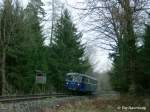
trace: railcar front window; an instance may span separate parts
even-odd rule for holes
[[[72,81],[73,80],[73,76],[69,75],[67,76],[66,77],[67,82],[68,81]]]
[[[74,76],[73,81],[77,82],[81,82],[81,77],[79,76]]]

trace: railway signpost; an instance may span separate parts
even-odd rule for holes
[[[37,70],[36,71],[36,81],[35,79],[37,85],[38,84],[46,84],[46,78],[47,80],[46,75],[44,72]]]
[[[35,88],[37,92],[40,92],[45,93],[46,89],[46,84],[47,80],[46,73],[42,71],[38,70],[34,71],[36,72],[35,81]]]

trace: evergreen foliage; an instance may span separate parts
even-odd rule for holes
[[[144,40],[144,44],[139,50],[138,56],[138,60],[140,67],[139,72],[140,70],[140,76],[139,74],[137,78],[136,76],[136,84],[138,85],[137,87],[139,88],[136,88],[140,91],[142,91],[142,93],[150,93],[150,88],[149,90],[150,86],[150,68],[149,70],[150,62],[150,58],[149,60],[150,54],[150,25],[148,24],[147,23],[145,30]]]
[[[49,92],[52,87],[58,92],[63,91],[65,74],[71,72],[85,73],[90,69],[90,65],[87,58],[84,53],[85,47],[81,43],[82,34],[78,32],[75,26],[67,9],[63,10],[61,16],[58,20],[56,24],[53,24],[54,30],[52,34],[53,38],[52,42],[50,46],[44,46],[44,36],[42,32],[42,28],[41,23],[45,13],[43,7],[42,9],[43,3],[39,0],[30,0],[30,1],[25,9],[22,8],[17,0],[4,0],[4,3],[0,10],[0,74],[0,94],[3,94],[5,89],[9,93],[27,94],[41,92],[44,85],[36,84],[35,81],[35,71],[38,70],[44,71],[47,75],[47,82],[44,88]],[[116,52],[112,55],[114,59],[113,68],[110,74],[111,78],[111,82],[114,90],[119,91],[125,93],[133,91],[137,93],[150,93],[150,58],[150,24],[146,25],[143,46],[139,48],[136,44],[137,38],[134,31],[134,24],[132,18],[132,8],[126,5],[124,9],[124,13],[125,18],[124,23],[124,28],[120,24],[122,35],[117,38],[117,48],[115,48]]]
[[[63,86],[64,76],[67,72],[85,72],[89,67],[88,61],[84,56],[84,47],[81,45],[80,40],[82,36],[81,33],[78,33],[77,30],[72,22],[71,18],[67,10],[65,10],[61,17],[58,21],[56,25],[54,34],[55,38],[52,46],[44,46],[44,36],[42,32],[42,27],[41,25],[42,19],[45,13],[43,7],[42,9],[43,3],[39,0],[31,0],[25,9],[22,8],[17,0],[13,2],[10,0],[5,0],[4,6],[0,11],[0,18],[1,22],[0,27],[0,48],[3,48],[0,51],[0,72],[6,76],[6,80],[5,84],[7,87],[5,88],[8,93],[24,94],[44,92],[49,92],[53,85],[58,91],[58,89],[62,90]],[[35,82],[36,70],[44,71],[47,75],[47,82],[45,85],[37,84]],[[0,78],[1,80],[1,90],[0,95],[2,92],[4,82],[2,82],[4,78],[2,74]],[[47,90],[43,92],[43,87]]]
[[[134,56],[130,59],[134,58],[136,66],[136,70],[133,69],[134,73],[133,75],[129,74],[130,71],[129,66],[131,65],[129,62],[129,57],[131,57],[130,55],[129,48],[128,44],[130,44],[129,41],[125,40],[126,39],[121,39],[121,41],[119,41],[119,44],[117,53],[113,55],[114,61],[114,65],[111,73],[110,74],[111,78],[111,82],[114,89],[115,90],[125,93],[126,92],[133,93],[138,95],[149,94],[150,92],[150,68],[149,70],[150,62],[149,58],[150,56],[150,25],[146,25],[145,32],[143,40],[143,46],[139,48],[140,47],[136,46],[136,61]],[[132,85],[133,84],[135,85]]]
[[[128,68],[127,64],[128,66],[127,53],[127,49],[129,48],[127,48],[125,39],[121,38],[120,40],[119,38],[119,45],[117,50],[118,50],[116,54],[115,54],[113,58],[114,58],[114,60],[112,72],[110,72],[111,79],[111,83],[114,90],[122,92],[124,92],[124,93],[129,91],[129,87],[131,83],[129,77],[127,73]]]
[[[56,25],[54,31],[54,38],[51,52],[51,56],[50,65],[52,70],[51,77],[54,85],[57,90],[61,90],[62,89],[64,84],[63,83],[65,74],[69,72],[74,72],[85,73],[88,68],[90,67],[87,59],[84,59],[84,48],[82,44],[81,46],[80,40],[82,36],[81,33],[78,33],[76,27],[75,29],[75,25],[73,24],[70,16],[68,10],[64,10],[64,11],[61,16]]]
[[[12,86],[14,91],[12,91],[13,93],[16,91],[20,93],[27,93],[34,92],[35,76],[35,70],[41,70],[47,72],[48,68],[46,57],[46,48],[44,45],[44,41],[42,33],[42,28],[40,24],[41,22],[41,18],[37,15],[42,14],[40,15],[44,14],[44,13],[42,9],[42,3],[40,0],[38,1],[31,1],[28,5],[26,9],[23,9],[20,5],[18,1],[17,0],[14,4],[9,0],[4,1],[7,2],[11,5],[9,6],[5,6],[4,4],[4,16],[1,16],[1,21],[5,20],[7,22],[3,22],[1,23],[6,23],[8,24],[5,29],[7,32],[11,32],[11,35],[6,35],[11,37],[9,40],[9,42],[6,54],[6,69],[7,83]],[[8,7],[10,8],[11,6],[10,12],[12,12],[7,15],[6,15],[8,11]],[[3,30],[5,26],[1,26],[1,29]],[[12,22],[11,24],[10,22],[10,17]],[[7,11],[5,13],[5,7]],[[3,31],[1,31],[1,32],[5,32]]]
[[[13,13],[14,15],[14,8],[12,4],[12,0],[5,0],[3,6],[3,8],[1,8],[0,25],[0,42],[1,52],[0,63],[1,61],[0,65],[1,69],[0,67],[1,77],[1,89],[0,94],[4,94],[6,93],[5,89],[6,91],[6,77],[7,79],[6,72],[7,72],[6,69],[7,53],[9,52],[7,52],[11,43],[11,41],[15,38],[12,36],[12,32],[14,31],[15,22],[14,17]]]

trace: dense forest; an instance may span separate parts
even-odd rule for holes
[[[64,75],[69,72],[73,72],[86,73],[91,67],[88,59],[85,55],[85,46],[81,44],[82,33],[78,31],[74,23],[68,10],[64,8],[61,9],[61,13],[57,20],[52,25],[51,34],[51,41],[49,45],[44,44],[45,36],[43,33],[43,27],[41,24],[45,15],[45,11],[43,8],[43,3],[39,0],[30,0],[26,8],[23,8],[17,0],[4,0],[4,3],[0,7],[0,94],[27,94],[40,92],[63,91]],[[77,9],[86,11],[86,15],[91,16],[93,23],[97,24],[91,30],[99,33],[98,37],[104,41],[105,46],[101,45],[97,45],[102,48],[111,51],[109,56],[113,61],[112,68],[109,72],[111,84],[114,90],[123,93],[127,93],[139,95],[146,95],[150,93],[150,68],[149,70],[150,62],[150,26],[149,22],[150,18],[149,7],[145,6],[149,4],[148,0],[100,0],[88,0],[86,8]],[[45,85],[35,84],[36,70],[39,70],[45,72],[47,77],[47,81]],[[143,15],[149,17],[142,21]]]
[[[44,40],[44,35],[42,32],[42,27],[41,23],[43,19],[45,13],[43,7],[42,9],[43,3],[39,0],[35,1],[35,0],[30,1],[25,9],[23,9],[18,1],[13,2],[12,0],[5,0],[0,12],[0,65],[1,79],[0,77],[1,82],[0,86],[1,89],[0,94],[24,94],[45,92],[56,91],[63,91],[63,81],[64,75],[68,72],[76,72],[85,73],[90,66],[87,59],[84,55],[84,47],[81,43],[82,34],[79,32],[77,30],[71,19],[68,9],[63,9],[60,17],[54,25],[53,39],[51,45],[45,45]],[[36,71],[38,70],[45,72],[47,77],[47,81],[45,85],[37,84],[35,83]],[[45,88],[43,91],[43,86]]]

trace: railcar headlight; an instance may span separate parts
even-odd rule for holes
[[[80,86],[79,82],[77,85]]]
[[[66,82],[66,85],[68,85],[68,82]]]

